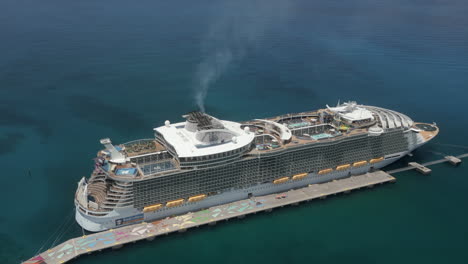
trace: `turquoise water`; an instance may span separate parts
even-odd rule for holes
[[[164,120],[181,121],[181,115],[199,107],[218,117],[239,121],[319,108],[346,100],[390,108],[407,114],[417,121],[437,122],[442,132],[434,141],[393,167],[399,167],[410,160],[425,161],[437,159],[443,154],[462,154],[466,149],[446,144],[468,146],[465,130],[468,126],[466,104],[468,93],[468,3],[462,0],[390,1],[353,0],[349,1],[322,0],[220,1],[209,0],[131,1],[3,0],[0,4],[0,153],[2,172],[0,231],[0,263],[16,263],[32,256],[73,210],[73,200],[76,183],[92,170],[92,159],[100,147],[99,138],[109,137],[115,142],[152,137],[152,127],[163,125]],[[465,163],[456,169],[447,164],[433,166],[433,175],[424,176],[411,172],[397,174],[396,184],[276,211],[218,225],[128,246],[118,251],[107,251],[77,259],[74,263],[199,263],[287,263],[303,261],[322,263],[461,263],[468,249],[467,204],[468,169]],[[61,240],[82,234],[81,229],[74,223],[67,226]]]

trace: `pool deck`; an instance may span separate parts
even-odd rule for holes
[[[192,212],[183,215],[171,217],[148,223],[145,222],[141,223],[70,239],[24,262],[28,264],[37,263],[46,263],[50,264],[55,263],[64,263],[84,254],[88,254],[105,249],[110,248],[116,249],[121,247],[125,244],[142,240],[152,240],[159,236],[175,232],[183,232],[190,228],[196,227],[208,224],[212,225],[219,221],[226,220],[233,218],[242,218],[249,214],[253,214],[264,211],[268,212],[276,208],[288,205],[296,205],[304,201],[309,201],[317,199],[324,199],[331,195],[348,192],[365,187],[371,188],[375,185],[390,182],[395,182],[395,178],[385,172],[379,170],[374,172],[350,177],[325,183],[309,185],[310,186],[284,192],[286,198],[278,198],[278,194],[273,194],[262,196],[258,196],[247,199],[212,207],[208,209],[192,213]]]

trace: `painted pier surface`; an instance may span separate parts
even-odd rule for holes
[[[341,193],[346,193],[354,189],[358,189],[364,187],[371,187],[377,184],[396,181],[394,177],[382,171],[376,171],[374,172],[325,183],[309,185],[308,187],[288,191],[280,195],[276,194],[254,197],[248,199],[209,208],[205,210],[167,218],[149,223],[142,223],[71,239],[66,241],[61,244],[38,255],[22,263],[63,263],[82,255],[108,248],[118,248],[127,243],[134,242],[145,239],[152,240],[157,236],[174,232],[182,232],[190,228],[208,224],[213,224],[219,221],[237,217],[240,218],[246,215],[263,211],[269,211],[274,208],[315,199],[323,199],[330,195]]]

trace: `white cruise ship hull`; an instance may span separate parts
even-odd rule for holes
[[[145,213],[135,208],[129,207],[116,209],[105,216],[97,217],[83,214],[77,207],[76,214],[76,221],[85,229],[92,232],[97,232],[143,221],[149,222],[175,215],[179,215],[189,212],[194,212],[206,208],[239,200],[246,199],[250,196],[258,196],[287,191],[293,189],[307,186],[310,184],[314,184],[326,182],[333,180],[366,173],[373,169],[380,169],[396,161],[410,152],[397,153],[387,156],[392,156],[392,158],[383,161],[377,164],[369,164],[365,166],[342,171],[334,171],[326,175],[310,174],[301,180],[291,181],[281,184],[272,184],[274,183],[261,184],[243,189],[233,190],[216,195],[210,196],[201,201],[193,203],[186,203],[180,206],[171,208],[167,208],[153,212]],[[126,219],[128,219],[127,222],[120,225],[115,224]]]

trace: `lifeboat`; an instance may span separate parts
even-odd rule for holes
[[[384,160],[384,157],[379,157],[381,158],[375,158],[370,160],[370,162],[371,164],[378,163]]]
[[[166,207],[173,207],[181,205],[184,201],[184,199],[177,199],[179,200],[170,201],[166,203]]]
[[[367,165],[367,161],[361,161],[353,163],[353,167],[359,167]]]
[[[188,198],[188,202],[195,202],[200,201],[206,198],[207,195],[206,194],[203,194],[194,196]]]
[[[318,174],[321,175],[327,174],[332,172],[334,170],[331,168],[327,168],[329,169],[324,169],[319,171]]]
[[[341,165],[336,167],[336,170],[339,171],[345,170],[350,168],[351,165],[349,164],[344,164],[346,165]]]
[[[299,180],[304,178],[309,174],[305,173],[300,173],[302,174],[297,174],[292,177],[292,180]]]
[[[288,181],[289,179],[289,177],[282,177],[284,178],[280,178],[273,181],[274,184],[280,184]]]
[[[161,207],[162,209],[162,204],[156,204],[152,205],[149,206],[145,207],[144,207],[143,211],[144,213],[149,212],[155,211],[160,209]]]

